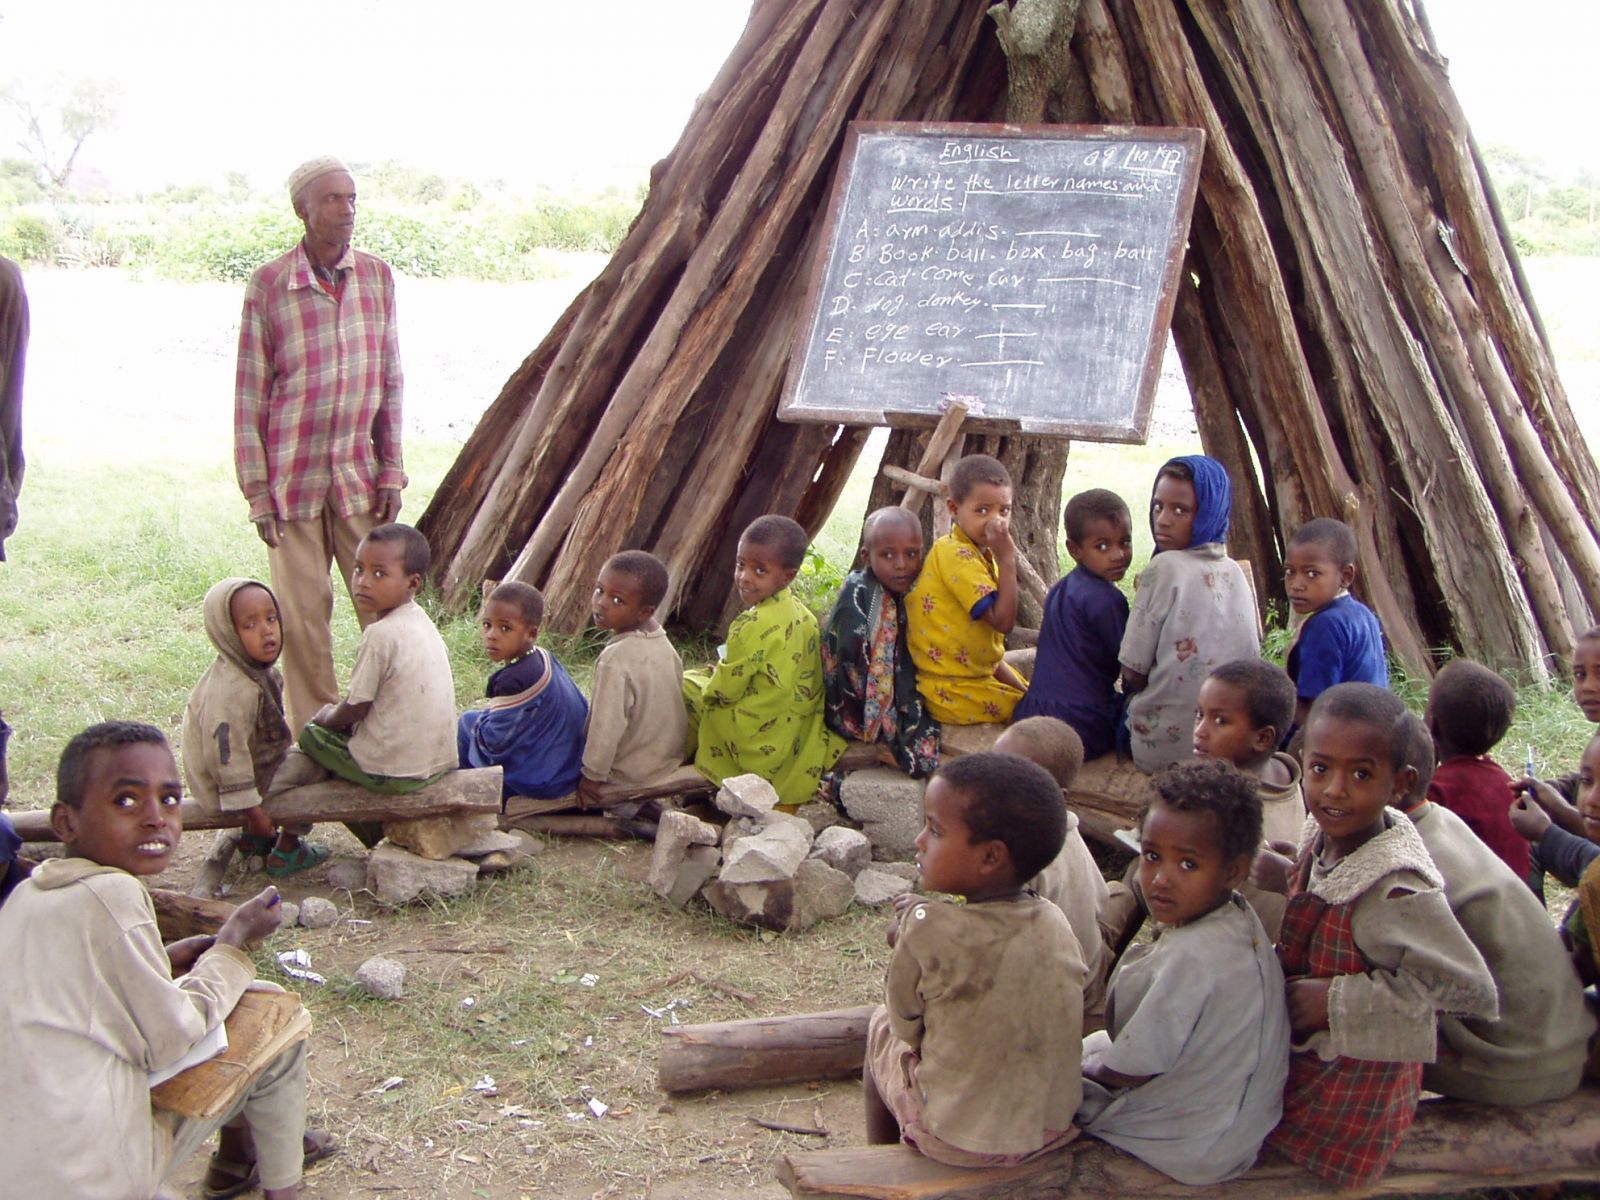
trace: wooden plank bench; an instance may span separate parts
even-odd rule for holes
[[[502,773],[499,767],[448,771],[441,779],[408,795],[389,795],[372,792],[344,780],[332,779],[287,790],[265,801],[262,808],[275,823],[289,825],[340,822],[379,822],[466,813],[499,812]],[[237,813],[213,813],[186,799],[179,810],[184,831],[242,827],[242,817]],[[10,813],[14,826],[24,842],[58,841],[50,825],[48,809]]]
[[[1125,852],[1128,848],[1113,837],[1117,830],[1132,828],[1148,789],[1150,779],[1128,759],[1121,759],[1112,752],[1084,763],[1066,796],[1067,804],[1079,817],[1084,835]]]
[[[1427,1099],[1381,1180],[1366,1189],[1339,1189],[1269,1152],[1243,1177],[1207,1188],[1182,1185],[1111,1146],[1085,1137],[1059,1152],[1017,1168],[965,1169],[942,1166],[901,1145],[798,1152],[783,1157],[776,1177],[796,1197],[865,1200],[1048,1200],[1064,1196],[1220,1200],[1283,1200],[1287,1197],[1425,1195],[1600,1179],[1600,1089],[1587,1086],[1565,1100],[1523,1108],[1499,1108],[1442,1099]]]

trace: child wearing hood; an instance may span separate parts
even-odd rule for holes
[[[203,601],[204,628],[219,654],[190,693],[183,719],[183,755],[188,794],[210,813],[240,813],[245,826],[242,838],[235,830],[220,831],[196,891],[214,891],[236,843],[249,854],[265,855],[267,874],[282,877],[314,867],[326,859],[327,849],[300,840],[303,829],[277,829],[261,805],[269,784],[294,742],[285,714],[281,673],[274,667],[283,646],[278,606],[271,590],[255,580],[229,577],[212,586]]]
[[[1236,659],[1260,657],[1253,595],[1240,567],[1226,555],[1232,489],[1224,466],[1212,458],[1195,454],[1171,459],[1158,471],[1150,506],[1150,523],[1156,549],[1140,577],[1119,654],[1123,692],[1128,698],[1128,725],[1134,764],[1148,774],[1192,757],[1192,736],[1200,689],[1213,667]]]

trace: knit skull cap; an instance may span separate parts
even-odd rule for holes
[[[349,172],[348,168],[339,158],[332,156],[321,156],[307,161],[295,169],[289,176],[286,183],[292,203],[304,188],[316,179],[333,172]]]

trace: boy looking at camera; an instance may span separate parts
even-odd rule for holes
[[[594,664],[581,778],[577,786],[580,805],[599,803],[599,784],[609,781],[638,785],[670,772],[683,762],[687,730],[682,661],[654,614],[670,586],[667,567],[652,554],[635,549],[614,555],[601,570],[591,601],[591,619],[596,628],[608,631],[611,639]]]
[[[0,911],[0,1005],[8,1018],[7,1086],[0,1090],[0,1125],[10,1146],[27,1148],[28,1195],[104,1200],[152,1197],[172,1170],[220,1127],[223,1139],[206,1186],[224,1192],[229,1179],[216,1162],[248,1164],[269,1200],[294,1200],[304,1165],[335,1152],[333,1138],[305,1130],[305,1046],[300,1041],[273,1060],[230,1113],[208,1122],[151,1109],[150,1075],[178,1063],[225,1019],[254,978],[254,965],[246,953],[278,927],[281,909],[273,886],[238,907],[215,934],[162,945],[152,901],[141,879],[161,873],[181,839],[179,770],[161,732],[149,726],[113,721],[91,727],[70,740],[61,757],[51,823],[69,856],[42,864]]]
[[[873,1145],[903,1141],[934,1160],[954,1166],[1011,1166],[1067,1144],[1078,1134],[1072,1119],[1082,1097],[1080,1074],[1082,985],[1085,969],[1079,945],[1060,909],[1023,888],[1061,849],[1067,824],[1060,789],[1044,768],[1012,754],[970,754],[943,764],[925,793],[925,826],[915,842],[922,889],[966,898],[961,906],[909,894],[897,899],[885,1003],[870,1019],[864,1079],[867,1138]]]
[[[1357,577],[1357,545],[1354,533],[1346,523],[1330,518],[1317,518],[1299,527],[1292,536],[1285,554],[1284,584],[1292,610],[1305,618],[1291,642],[1285,667],[1298,688],[1294,727],[1303,727],[1311,704],[1327,688],[1343,682],[1362,682],[1387,688],[1388,676],[1381,626],[1372,611],[1348,592]]]

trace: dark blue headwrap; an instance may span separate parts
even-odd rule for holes
[[[1196,499],[1196,510],[1190,546],[1197,546],[1214,542],[1225,542],[1229,528],[1231,505],[1231,482],[1225,468],[1217,461],[1202,454],[1171,458],[1157,474],[1157,481],[1168,467],[1181,464],[1192,472]],[[1153,515],[1150,528],[1154,531]]]

